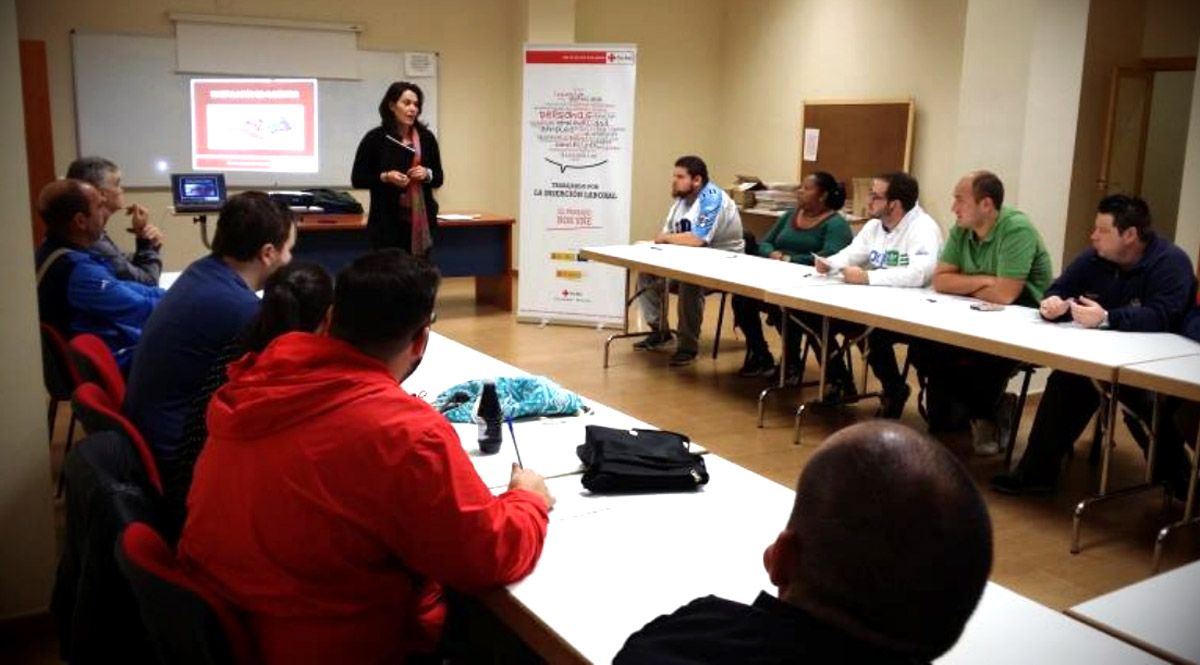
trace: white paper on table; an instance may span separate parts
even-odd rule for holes
[[[803,160],[811,162],[817,160],[820,129],[816,128],[805,128],[804,133],[804,137]]]
[[[439,214],[437,219],[448,221],[470,221],[479,219],[481,215],[475,214],[468,214],[448,213],[446,214]]]

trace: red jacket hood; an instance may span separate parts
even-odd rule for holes
[[[299,419],[312,417],[333,410],[372,394],[393,391],[401,395],[399,384],[381,361],[366,355],[341,340],[316,334],[297,332],[280,336],[259,354],[250,353],[228,366],[229,381],[214,394],[207,413],[209,431],[214,436],[224,439],[244,440],[261,438],[292,426]]]

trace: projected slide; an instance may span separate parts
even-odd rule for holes
[[[317,146],[317,81],[313,79],[192,79],[191,84],[192,149],[192,168],[196,170],[314,173],[319,169]]]

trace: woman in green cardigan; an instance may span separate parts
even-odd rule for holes
[[[829,257],[850,244],[853,234],[847,221],[839,212],[846,201],[845,187],[828,172],[818,171],[804,178],[799,194],[799,206],[784,215],[758,244],[757,255],[771,259],[813,265],[815,256]],[[767,312],[769,321],[778,323],[781,318],[777,308],[752,298],[734,295],[733,302],[735,325],[742,329],[747,341],[745,361],[738,375],[747,376],[770,375],[775,369],[775,362],[763,333],[760,313]],[[784,350],[787,358],[789,382],[798,383],[804,371],[799,365],[800,334],[794,325]],[[837,371],[832,371],[834,377],[840,376]],[[794,313],[807,320],[806,315]]]

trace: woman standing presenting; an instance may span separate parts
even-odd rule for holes
[[[379,105],[381,125],[367,132],[359,144],[352,171],[352,185],[359,189],[369,189],[371,196],[367,226],[373,249],[399,247],[417,256],[428,256],[432,247],[432,229],[436,224],[438,205],[432,191],[442,186],[444,179],[437,140],[419,118],[423,103],[423,93],[417,85],[407,82],[394,82],[388,89]]]

